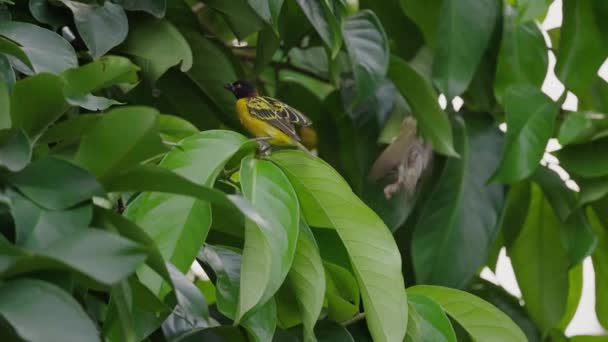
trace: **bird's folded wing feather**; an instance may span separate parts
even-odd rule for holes
[[[297,141],[301,141],[293,124],[281,112],[277,110],[276,106],[274,105],[265,98],[261,97],[253,97],[248,99],[247,103],[247,107],[250,113],[255,117],[266,122],[286,134],[290,137]]]

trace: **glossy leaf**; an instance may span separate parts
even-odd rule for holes
[[[94,91],[114,85],[125,83],[132,84],[138,82],[137,72],[139,68],[126,58],[115,56],[104,56],[92,62],[80,67],[66,70],[63,74],[66,81],[66,86],[64,90],[68,97],[74,97],[83,96]]]
[[[56,33],[33,24],[13,21],[2,21],[0,24],[0,36],[3,36],[19,44],[21,48],[31,63],[32,69],[20,61],[13,59],[11,61],[13,65],[20,71],[26,74],[40,73],[45,72],[56,73],[60,73],[67,69],[78,66],[76,54],[71,45],[64,39]]]
[[[538,167],[547,143],[553,132],[553,128],[559,107],[537,88],[527,85],[508,87],[504,97],[507,127],[506,140],[500,165],[492,177],[492,181],[511,183],[524,179],[533,173]]]
[[[0,314],[22,339],[32,341],[63,341],[67,342],[92,341],[101,341],[95,325],[77,301],[71,296],[55,285],[39,280],[24,278],[5,282],[0,285]],[[70,322],[70,329],[65,329],[65,322]]]
[[[331,11],[328,4],[325,0],[320,1],[310,0],[296,0],[304,13],[331,53],[331,57],[335,58],[339,52],[342,42],[340,27],[336,18]]]
[[[167,5],[167,0],[119,0],[115,2],[119,4],[126,10],[131,11],[143,11],[153,15],[158,18],[164,17]]]
[[[6,55],[14,57],[26,66],[31,70],[33,67],[29,58],[25,53],[20,46],[10,40],[0,37],[0,52]]]
[[[175,289],[177,300],[179,304],[182,317],[188,321],[193,322],[197,320],[205,320],[209,318],[209,314],[207,304],[200,290],[180,271],[174,266],[170,264],[166,264],[171,277],[172,283]]]
[[[608,292],[606,291],[608,288],[608,220],[603,218],[602,214],[608,207],[608,200],[604,199],[596,204],[593,208],[588,210],[588,216],[594,230],[598,237],[598,245],[592,256],[592,260],[595,277],[595,309],[598,320],[604,328],[608,327]]]
[[[516,278],[521,290],[527,312],[543,333],[548,331],[558,323],[566,309],[566,303],[568,291],[568,260],[566,252],[560,241],[559,220],[553,212],[550,205],[538,187],[533,185],[530,208],[522,230],[512,246],[507,250],[512,262]]]
[[[494,93],[499,103],[503,103],[503,98],[506,91],[511,85],[525,84],[529,84],[538,88],[542,85],[548,66],[548,53],[542,33],[535,22],[530,22],[521,24],[517,22],[516,16],[526,10],[520,2],[519,11],[508,5],[505,5],[503,20],[503,35],[496,68],[496,74],[494,82]],[[545,2],[545,0],[537,0],[535,1]],[[529,15],[525,12],[524,16]]]
[[[271,160],[278,164],[286,174],[296,190],[304,218],[310,225],[335,229],[348,251],[354,272],[361,289],[367,324],[374,339],[378,341],[402,340],[405,335],[404,323],[407,318],[406,299],[402,292],[403,286],[403,278],[401,272],[401,262],[397,248],[388,228],[383,224],[380,218],[357,198],[343,179],[330,167],[320,160],[310,158],[299,152],[276,152],[271,155]],[[378,264],[383,264],[383,274],[378,274],[376,270]]]
[[[377,16],[371,11],[367,10],[363,10],[354,15],[348,17],[342,26],[342,32],[354,75],[356,92],[359,103],[362,102],[375,93],[386,75],[389,63],[389,52],[388,39]]]
[[[569,324],[572,320],[578,308],[581,299],[583,283],[583,266],[582,262],[569,269],[569,287],[568,292],[566,309],[564,313],[557,326],[561,330],[565,331]]]
[[[409,312],[410,316],[408,320],[408,334],[409,340],[406,337],[406,341],[448,341],[456,342],[456,336],[451,324],[442,307],[430,298],[420,294],[408,294],[408,302],[410,306]],[[411,330],[413,333],[409,334]]]
[[[179,64],[182,72],[188,71],[192,67],[193,59],[192,52],[188,44],[180,32],[168,21],[149,18],[141,18],[131,25],[129,30],[129,34],[123,44],[116,49],[132,57],[134,62],[140,66],[145,77],[150,83],[154,83],[170,68]]]
[[[436,40],[436,34],[439,21],[440,12],[442,7],[443,0],[435,0],[427,1],[423,3],[415,0],[400,0],[400,4],[402,9],[409,18],[414,21],[423,34],[427,45],[434,47]]]
[[[516,324],[507,316],[502,312],[487,302],[471,294],[459,290],[436,286],[418,285],[407,289],[408,294],[419,294],[430,298],[442,307],[444,311],[463,327],[470,335],[474,340],[483,341],[527,341],[526,337]]]
[[[544,16],[548,10],[550,4],[551,6],[551,0],[520,0],[517,2],[518,14],[518,19],[519,23],[524,23],[528,21],[532,21],[539,18]]]
[[[589,143],[585,144],[567,146],[556,153],[561,165],[569,172],[585,177],[598,177],[608,175],[608,155],[602,152],[608,148],[608,138],[604,138],[602,139],[593,141]],[[593,164],[588,161],[593,159]]]
[[[435,55],[433,61],[433,82],[437,87],[449,100],[463,93],[467,88],[472,79],[476,69],[488,44],[497,21],[499,6],[499,2],[492,0],[443,0],[436,36]]]
[[[580,193],[577,206],[581,207],[582,206],[599,200],[608,195],[608,176],[593,178],[584,178],[577,180],[577,184],[579,185],[580,189]]]
[[[121,107],[105,114],[99,123],[83,136],[79,149],[76,155],[76,161],[96,176],[101,180],[107,180],[114,174],[134,166],[147,159],[159,155],[165,151],[158,134],[157,119],[158,113],[154,109],[143,107]]]
[[[173,115],[164,115],[160,114],[158,120],[159,130],[162,137],[172,141],[177,142],[183,139],[199,132],[196,126],[185,120]]]
[[[448,156],[458,156],[453,146],[452,130],[446,113],[441,110],[437,101],[437,95],[431,85],[407,63],[397,57],[393,56],[390,61],[389,73],[389,77],[394,83],[398,91],[405,97],[412,108],[413,113],[418,121],[418,126],[423,137],[431,143],[434,149],[438,152]]]
[[[0,168],[5,168],[12,172],[16,172],[24,168],[30,161],[32,154],[32,149],[30,141],[24,131],[20,129],[14,130],[0,131]]]
[[[491,122],[479,120],[468,120],[466,129],[462,121],[457,121],[454,126],[456,150],[461,157],[448,159],[437,184],[427,199],[414,229],[412,248],[412,258],[418,282],[436,284],[459,288],[464,287],[484,262],[497,231],[499,214],[503,204],[503,194],[500,186],[487,186],[485,183],[491,171],[499,162],[498,155],[502,142],[501,134]],[[478,252],[467,253],[474,250]]]

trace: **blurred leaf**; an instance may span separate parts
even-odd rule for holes
[[[35,73],[49,72],[52,73],[60,73],[67,69],[78,66],[77,57],[73,47],[63,38],[54,32],[32,24],[13,21],[2,21],[0,24],[0,35],[10,39],[20,45],[21,49],[31,62],[32,69],[22,62],[11,58],[11,62],[15,68],[28,75]]]
[[[10,104],[9,84],[5,81],[4,76],[0,73],[0,130],[7,129],[11,128]]]
[[[436,34],[439,24],[440,11],[442,7],[442,3],[448,0],[432,0],[425,3],[415,0],[400,0],[400,4],[402,9],[409,18],[414,21],[423,34],[427,45],[433,47],[436,45]]]
[[[115,174],[137,165],[147,159],[162,154],[165,150],[158,134],[157,111],[151,108],[141,107],[120,107],[105,114],[100,122],[82,137],[80,146],[75,158],[78,163],[87,169],[101,180],[106,181]]]
[[[139,68],[126,58],[115,56],[105,56],[78,68],[70,69],[66,70],[63,74],[66,81],[66,85],[64,91],[67,97],[76,97],[84,95],[103,88],[118,84],[127,83],[132,84],[138,82],[137,72]]]
[[[563,16],[563,23],[561,29],[559,48],[557,52],[557,62],[555,70],[556,75],[565,85],[567,89],[578,95],[584,93],[595,79],[600,66],[605,60],[608,49],[603,39],[603,34],[600,30],[599,25],[594,15],[593,1],[564,0],[562,8]]]
[[[608,177],[604,176],[605,177],[589,178],[585,178],[577,179],[577,183],[580,188],[580,190],[577,207],[582,207],[583,205],[591,203],[601,199],[607,195],[608,195]]]
[[[608,175],[608,155],[602,152],[608,150],[608,138],[604,138],[584,144],[567,146],[556,153],[562,167],[570,173],[573,173],[585,177],[598,177]],[[593,159],[593,163],[588,162]]]
[[[552,2],[552,0],[518,0],[517,4],[518,12],[518,22],[523,23],[537,19],[545,16],[548,10],[549,6]]]
[[[330,53],[330,56],[333,60],[338,54],[342,44],[342,38],[339,24],[336,18],[331,11],[329,6],[325,0],[315,1],[317,0],[296,0],[304,13],[323,41]]]
[[[223,14],[229,27],[231,28],[234,34],[239,40],[243,40],[253,33],[260,30],[263,25],[263,21],[258,16],[251,6],[249,6],[248,2],[253,1],[260,2],[260,0],[233,0],[229,1],[221,0],[207,0],[205,4]],[[271,0],[276,2],[278,0]]]
[[[321,160],[308,157],[298,152],[286,151],[272,153],[271,160],[278,164],[288,177],[296,190],[304,218],[310,225],[335,229],[343,242],[349,254],[354,272],[360,286],[366,315],[366,320],[371,334],[377,341],[400,340],[405,337],[405,327],[403,323],[407,318],[406,298],[403,292],[403,277],[401,273],[401,261],[397,247],[388,229],[377,215],[358,199],[344,180],[330,167]],[[380,262],[383,266],[383,273],[379,274],[374,270]]]
[[[565,331],[569,324],[572,320],[576,313],[580,303],[581,299],[583,283],[583,266],[582,262],[572,267],[569,271],[569,286],[567,300],[567,305],[564,314],[557,325],[558,329]]]
[[[429,141],[437,152],[441,153],[448,156],[458,156],[453,146],[452,130],[446,113],[441,110],[437,101],[437,95],[431,85],[419,74],[403,60],[393,56],[390,61],[389,76],[394,83],[400,93],[405,97],[412,108],[413,113],[418,121],[419,128],[424,139]]]
[[[21,47],[12,41],[4,38],[0,36],[0,52],[7,56],[11,56],[19,61],[32,70],[33,67],[29,58]]]
[[[101,186],[94,177],[84,170],[66,161],[52,157],[44,157],[33,162],[18,173],[10,175],[8,179],[10,183],[18,189],[26,196],[41,206],[48,209],[55,210],[66,209],[87,200],[94,196],[102,196],[105,194]]]
[[[560,106],[554,102],[537,88],[530,85],[519,85],[510,87],[506,91],[504,98],[507,128],[506,141],[500,165],[495,171],[491,181],[496,182],[513,183],[529,176],[536,170],[545,151],[546,145],[553,132],[554,123]]]
[[[608,327],[608,238],[608,220],[602,215],[608,207],[608,200],[606,199],[596,203],[593,208],[588,210],[588,216],[594,230],[598,237],[598,245],[592,256],[592,260],[595,277],[595,309],[598,320],[604,328]]]
[[[572,112],[568,113],[565,119],[561,124],[558,136],[559,143],[563,146],[571,144],[578,144],[587,142],[590,140],[596,140],[598,135],[600,137],[608,131],[608,117],[604,114],[592,112],[580,111],[578,112]],[[599,130],[604,130],[603,132]]]
[[[51,26],[55,31],[59,28],[66,25],[72,21],[72,16],[70,11],[66,8],[62,6],[59,6],[59,3],[52,2],[48,0],[29,0],[29,9],[32,16],[39,22]]]
[[[602,78],[598,75],[592,83],[587,92],[582,94],[578,94],[579,100],[578,110],[586,110],[599,111],[604,113],[608,113],[608,82]]]
[[[430,298],[442,307],[445,312],[449,315],[465,329],[475,341],[527,341],[526,337],[517,325],[505,314],[487,302],[473,295],[463,291],[438,286],[418,285],[407,289],[408,294],[414,295],[419,294]]]
[[[408,334],[405,340],[410,342],[421,341],[446,341],[456,342],[456,336],[449,320],[441,306],[428,297],[420,294],[408,294],[408,302],[410,306],[408,324]]]
[[[56,120],[68,109],[68,105],[65,100],[63,93],[64,82],[60,77],[50,74],[39,74],[19,81],[15,85],[11,97],[11,115],[13,123],[13,127],[19,127],[23,129],[33,141],[52,123]],[[36,94],[36,101],[32,101],[32,94]]]
[[[498,220],[504,199],[501,186],[489,186],[485,183],[491,171],[498,163],[498,153],[502,144],[501,132],[488,120],[467,120],[465,128],[461,120],[455,122],[455,146],[461,158],[448,158],[438,182],[426,201],[415,227],[412,245],[412,257],[418,282],[444,285],[459,288],[464,287],[484,262],[498,229]],[[472,250],[478,253],[465,253]]]
[[[103,2],[101,6],[96,3],[85,3],[69,0],[59,0],[71,10],[74,16],[74,23],[81,37],[95,59],[96,58],[105,54],[110,50],[124,41],[127,36],[128,30],[128,24],[127,17],[122,7],[110,1]]]
[[[177,142],[185,138],[194,134],[198,133],[199,131],[194,125],[187,121],[179,117],[172,115],[164,115],[160,114],[158,118],[158,122],[160,134],[165,138],[175,142]]]
[[[565,312],[568,292],[568,260],[566,252],[561,243],[559,229],[560,222],[553,212],[547,200],[538,186],[533,185],[531,199],[530,208],[521,233],[507,250],[512,262],[516,278],[521,290],[527,312],[543,334],[549,330],[557,324]]]
[[[11,91],[16,81],[15,73],[9,61],[8,57],[4,54],[0,54],[0,82],[4,83],[5,87],[7,88],[7,92]],[[3,123],[4,126],[7,123]],[[8,114],[8,110],[6,113]]]
[[[174,287],[175,288],[177,300],[179,304],[178,309],[183,318],[192,323],[198,320],[207,320],[209,317],[208,307],[206,301],[201,292],[183,273],[170,263],[167,263],[167,267]]]
[[[438,26],[436,34],[437,38],[433,63],[433,82],[446,97],[448,101],[461,94],[466,90],[473,77],[478,65],[489,42],[496,24],[498,22],[499,2],[494,0],[443,0],[441,11],[438,22]]]
[[[608,336],[604,335],[577,335],[569,338],[569,342],[607,342],[608,340]]]
[[[32,150],[31,143],[24,131],[21,129],[13,129],[15,130],[0,131],[0,167],[8,169],[9,171],[16,172],[24,168],[30,161],[32,154]]]
[[[126,10],[131,11],[143,11],[153,15],[158,18],[164,17],[166,10],[167,5],[166,0],[117,0],[116,3]]]
[[[274,55],[279,48],[281,43],[280,38],[276,36],[276,34],[270,26],[266,26],[259,32],[257,41],[256,52],[255,67],[256,73],[260,73],[271,61]]]
[[[543,83],[548,66],[548,53],[544,38],[536,22],[530,22],[521,24],[517,22],[516,16],[522,13],[522,7],[530,4],[519,4],[520,12],[508,5],[504,5],[503,27],[501,45],[497,63],[496,77],[494,81],[494,93],[499,103],[503,103],[503,98],[505,93],[510,86],[524,83],[539,88]],[[523,0],[530,2],[544,2],[547,0]],[[525,16],[530,14],[522,14]]]
[[[526,181],[515,183],[510,186],[503,209],[500,225],[500,231],[504,239],[504,246],[509,248],[519,235],[524,225],[530,204],[531,188],[530,183]]]
[[[360,295],[360,290],[354,275],[347,269],[332,263],[325,261],[323,263],[325,271],[326,287],[326,294],[328,310],[328,318],[334,321],[346,321],[359,313]]]
[[[84,114],[58,122],[49,127],[37,141],[40,144],[45,144],[63,141],[66,140],[78,139],[96,126],[98,122],[102,120],[102,116],[97,114]]]
[[[322,342],[353,342],[355,341],[351,335],[346,328],[338,323],[325,320],[321,320],[317,325],[315,329],[315,333],[317,337],[317,341]],[[304,341],[309,341],[305,339]]]
[[[370,10],[363,10],[351,16],[349,16],[342,26],[342,32],[344,40],[350,59],[351,66],[353,70],[357,97],[356,103],[361,103],[373,95],[380,86],[387,73],[389,62],[389,52],[388,39],[380,22],[376,15]]]
[[[228,342],[246,342],[247,340],[242,334],[240,329],[238,327],[230,326],[217,326],[217,327],[193,329],[187,333],[174,340],[173,342],[197,342],[201,341]]]
[[[183,72],[189,71],[192,66],[193,60],[192,52],[188,43],[177,29],[169,21],[160,19],[148,18],[140,18],[130,24],[129,34],[123,44],[118,47],[117,50],[132,57],[133,61],[141,67],[145,78],[149,82],[153,84],[170,68],[176,65],[180,64],[180,70]]]
[[[10,281],[0,284],[0,316],[13,328],[20,338],[30,341],[63,341],[67,342],[94,341],[100,341],[97,328],[76,300],[67,293],[54,285],[40,280],[28,279],[24,278]],[[66,321],[70,323],[70,329],[65,328]]]
[[[251,7],[267,24],[271,25],[274,31],[278,32],[279,15],[281,11],[283,4],[284,0],[248,0],[248,2]]]

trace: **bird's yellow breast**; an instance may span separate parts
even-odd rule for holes
[[[246,129],[256,137],[271,137],[269,142],[273,144],[292,144],[293,142],[291,138],[286,134],[282,132],[268,123],[251,115],[247,106],[247,98],[242,98],[237,100],[236,105],[236,111],[240,121]]]

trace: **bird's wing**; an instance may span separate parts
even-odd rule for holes
[[[258,96],[256,97],[247,98],[247,107],[251,115],[266,122],[295,140],[300,142],[300,139],[293,124],[281,111],[277,110],[276,106],[266,98]]]
[[[288,105],[276,99],[269,97],[262,97],[274,107],[276,112],[281,116],[285,118],[293,124],[300,126],[306,127],[311,125],[312,121],[307,117],[299,111]]]

